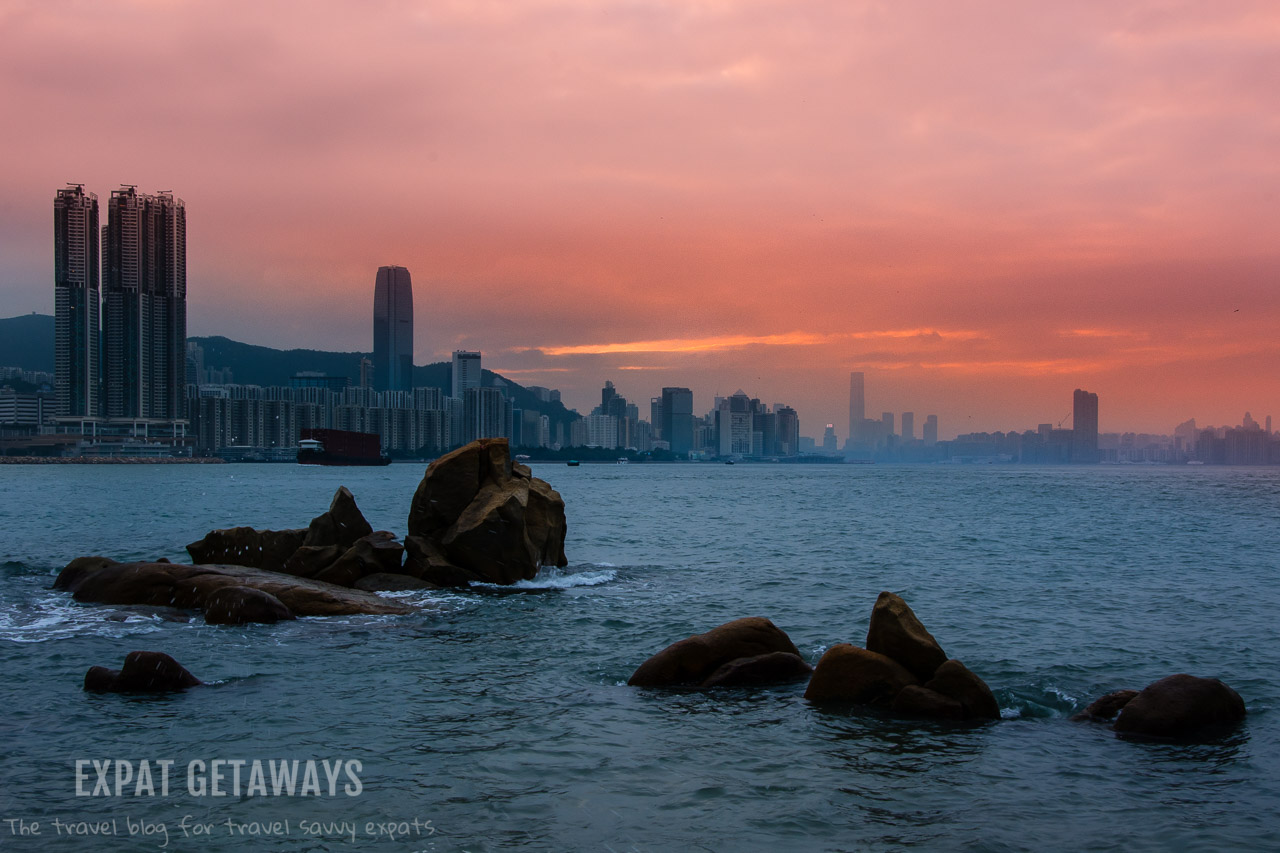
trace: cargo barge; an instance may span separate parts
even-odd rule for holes
[[[302,428],[300,435],[297,463],[302,464],[337,466],[380,466],[390,464],[390,457],[382,453],[380,436],[376,434],[321,428]]]

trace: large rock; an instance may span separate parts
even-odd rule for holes
[[[371,592],[382,591],[394,592],[436,589],[435,585],[415,577],[398,573],[375,573],[362,578],[354,584],[354,588]]]
[[[414,608],[387,600],[373,594],[275,572],[233,565],[189,565],[165,563],[119,563],[99,557],[74,559],[55,579],[55,588],[71,592],[77,601],[112,604],[139,604],[204,610],[212,593],[224,588],[239,586],[261,590],[275,597],[296,616],[320,616],[362,614],[400,614],[412,612]]]
[[[1189,738],[1217,732],[1240,722],[1246,715],[1245,705],[1239,695],[1220,680],[1177,674],[1159,680],[1146,687],[1123,706],[1113,726],[1116,732],[1133,736],[1164,738]]]
[[[336,560],[313,576],[317,580],[352,588],[361,578],[377,573],[400,572],[404,547],[389,531],[377,531],[359,539]]]
[[[805,693],[805,699],[817,702],[844,702],[867,705],[889,706],[904,688],[919,683],[912,673],[894,660],[884,655],[846,643],[840,643],[830,647],[818,662]]]
[[[932,678],[935,671],[947,660],[947,656],[935,639],[926,629],[903,599],[891,592],[882,592],[874,605],[866,641],[866,649],[892,658],[911,672],[918,681],[925,682]]]
[[[932,679],[924,685],[928,689],[958,702],[964,710],[963,717],[969,719],[1000,719],[1000,711],[998,702],[986,683],[957,660],[950,659],[937,668]]]
[[[92,692],[159,692],[176,691],[203,684],[173,658],[165,653],[150,651],[135,651],[128,654],[121,669],[115,670],[99,666],[92,667],[85,675],[84,690]]]
[[[692,636],[669,646],[642,663],[628,681],[629,686],[658,687],[702,684],[723,665],[740,658],[751,658],[776,652],[784,652],[799,658],[799,651],[784,632],[764,617],[747,617],[726,623],[703,634]]]
[[[908,685],[901,690],[891,703],[891,710],[897,714],[935,719],[964,720],[967,716],[964,704],[927,687],[917,685]]]
[[[231,564],[278,571],[305,540],[308,531],[301,529],[279,530],[260,530],[245,526],[211,531],[201,540],[185,547],[195,564]]]
[[[703,688],[759,686],[797,681],[809,677],[814,669],[799,656],[788,652],[779,651],[762,655],[732,660],[722,665],[699,686]]]
[[[507,439],[480,439],[435,460],[429,466],[416,491],[410,509],[406,542],[410,558],[405,570],[436,584],[451,576],[456,584],[474,580],[507,585],[534,577],[543,565],[563,566],[568,563],[563,550],[566,528],[563,500],[547,483],[531,476],[527,467],[511,464]]]
[[[310,546],[337,545],[348,549],[358,540],[372,533],[373,529],[359,509],[352,494],[345,486],[340,486],[334,496],[328,510],[312,520],[306,532],[304,541],[300,544]]]
[[[238,585],[219,588],[208,595],[204,603],[205,623],[235,625],[255,623],[269,624],[295,619],[294,614],[276,597],[260,589]]]

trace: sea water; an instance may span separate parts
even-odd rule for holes
[[[408,616],[308,618],[272,626],[208,626],[110,606],[80,604],[49,587],[58,570],[75,556],[185,560],[184,545],[218,526],[303,527],[345,483],[374,527],[401,533],[422,465],[399,463],[375,470],[277,466],[0,466],[0,847],[18,850],[803,850],[1181,850],[1280,849],[1280,651],[1275,628],[1280,602],[1280,470],[1233,468],[685,465],[534,465],[567,501],[569,565],[509,589],[396,594],[424,608]],[[882,589],[902,595],[946,650],[991,684],[1004,719],[970,727],[811,706],[800,685],[704,692],[633,689],[625,682],[638,663],[670,643],[740,616],[768,616],[813,663],[834,642],[863,643],[871,607]],[[1179,672],[1222,678],[1243,696],[1250,716],[1233,734],[1199,744],[1135,743],[1067,718],[1096,696]],[[81,689],[89,665],[117,666],[135,649],[167,651],[210,686],[162,696],[91,695]],[[251,766],[314,761],[321,791],[246,792]],[[171,761],[168,791],[137,792],[140,761]],[[358,793],[328,786],[324,768],[357,768]],[[240,791],[231,791],[231,763],[211,786],[212,762],[240,762]],[[97,789],[94,761],[104,762],[110,790]]]

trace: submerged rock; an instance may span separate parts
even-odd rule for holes
[[[85,675],[84,690],[92,692],[161,692],[176,691],[203,684],[172,657],[164,653],[151,651],[135,651],[128,654],[120,671],[98,666],[91,667]]]
[[[1107,694],[1097,699],[1080,712],[1070,718],[1073,722],[1090,721],[1106,722],[1112,720],[1128,702],[1138,695],[1138,691],[1130,689],[1122,689]]]
[[[406,542],[410,560],[405,571],[439,585],[461,585],[472,580],[506,585],[533,578],[543,565],[567,566],[563,548],[567,529],[562,498],[546,482],[531,476],[528,467],[511,464],[507,439],[477,440],[430,463],[411,501]]]
[[[1115,731],[1124,735],[1161,738],[1189,738],[1217,732],[1239,723],[1246,715],[1245,703],[1236,692],[1218,679],[1203,678],[1177,673],[1152,683],[1123,705],[1113,725]]]
[[[785,653],[800,659],[799,652],[788,636],[768,619],[761,617],[747,617],[728,622],[709,631],[674,643],[651,657],[637,668],[627,683],[632,686],[659,687],[690,685],[702,685],[724,665],[742,658],[755,658],[777,652]],[[755,667],[771,666],[757,663]]]
[[[960,661],[952,659],[944,662],[935,672],[932,679],[923,686],[960,703],[964,710],[964,719],[1000,719],[1000,709],[997,701],[987,684],[963,665]]]
[[[140,604],[205,610],[214,592],[229,587],[247,587],[271,594],[296,616],[320,616],[362,614],[398,614],[412,612],[413,608],[365,592],[284,574],[234,565],[192,565],[148,563],[119,563],[99,557],[74,559],[58,576],[53,587],[71,592],[77,601],[110,604]]]

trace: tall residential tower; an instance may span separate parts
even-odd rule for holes
[[[99,353],[100,349],[99,313],[100,295],[99,249],[99,212],[97,195],[84,192],[82,185],[71,184],[56,193],[54,205],[55,291],[55,386],[57,415],[69,417],[95,417],[101,414]]]
[[[383,266],[378,269],[375,285],[374,313],[373,382],[376,390],[412,390],[413,348],[413,325],[414,317],[411,280],[409,270],[398,266]]]

